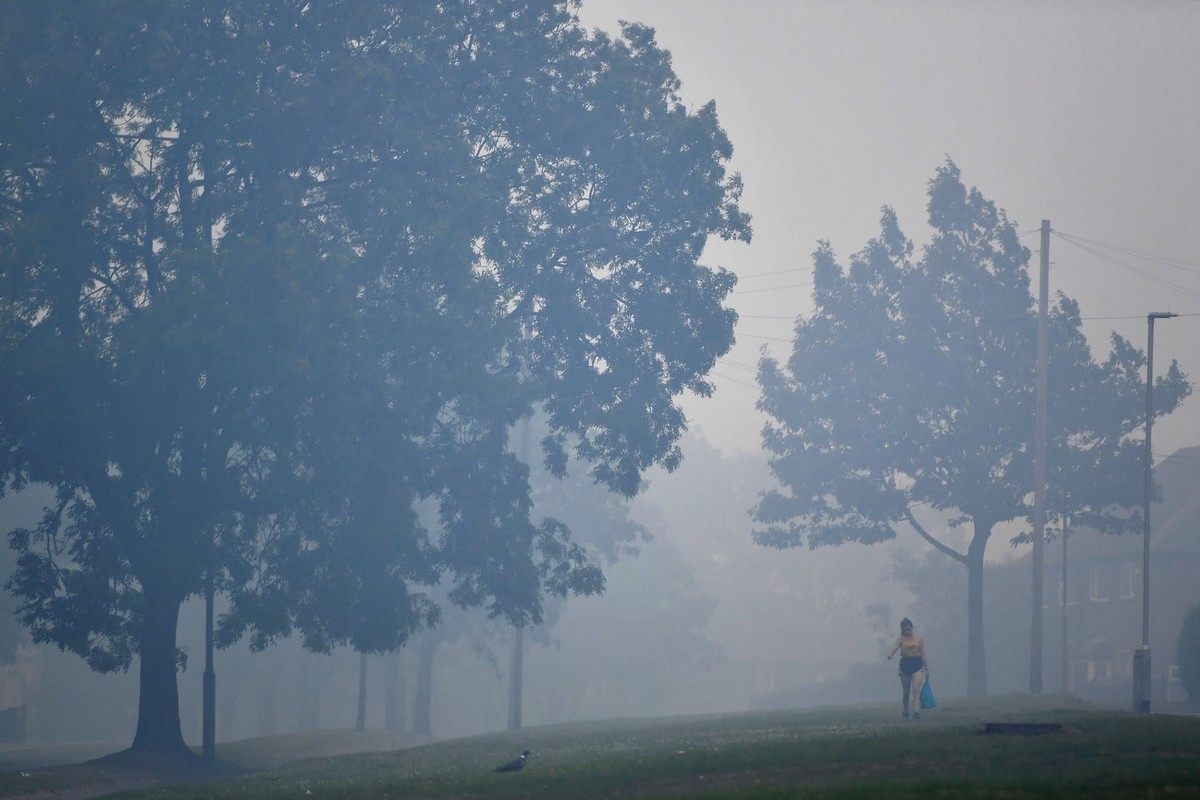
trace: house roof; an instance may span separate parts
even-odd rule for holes
[[[1200,554],[1200,446],[1179,449],[1154,467],[1153,476],[1161,491],[1161,498],[1151,506],[1151,551]],[[1072,530],[1068,543],[1069,557],[1107,559],[1125,555],[1141,557],[1141,534],[1112,535],[1100,533],[1090,528],[1080,527]],[[1051,545],[1046,548],[1045,558],[1047,564],[1061,563],[1061,546]]]
[[[1151,548],[1157,551],[1200,552],[1200,447],[1189,447],[1177,451],[1154,468],[1154,475],[1162,490],[1162,501],[1151,506]]]

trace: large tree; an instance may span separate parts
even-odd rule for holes
[[[1029,518],[1032,496],[1037,314],[1028,272],[1029,253],[1006,215],[976,190],[963,185],[958,167],[947,161],[929,183],[928,215],[933,234],[917,260],[891,209],[884,209],[881,233],[842,269],[827,243],[814,255],[814,312],[798,320],[792,353],[785,365],[766,357],[760,362],[761,408],[770,416],[763,437],[779,487],[765,492],[755,509],[757,542],[776,547],[869,544],[890,539],[906,528],[968,569],[968,692],[986,693],[983,620],[984,551],[998,524]],[[1143,424],[1143,354],[1114,333],[1111,352],[1103,362],[1093,360],[1075,303],[1060,294],[1049,324],[1048,507],[1052,519],[1083,518],[1107,531],[1127,530],[1135,519],[1127,511],[1141,504],[1139,427]],[[1191,389],[1174,362],[1156,384],[1156,416],[1172,412]],[[965,547],[957,550],[953,528],[966,528]]]
[[[682,392],[710,393],[704,375],[732,343],[731,272],[698,263],[709,235],[748,240],[748,219],[739,209],[740,180],[724,170],[732,151],[711,104],[690,112],[680,101],[670,59],[646,28],[627,25],[618,38],[583,31],[569,3],[479,0],[298,2],[294,0],[52,3],[18,0],[0,7],[0,478],[10,491],[47,483],[57,493],[42,525],[12,533],[20,564],[10,580],[33,638],[77,652],[98,670],[124,669],[140,657],[140,707],[133,749],[185,752],[178,716],[175,631],[180,603],[212,582],[231,599],[220,628],[223,642],[248,634],[259,647],[298,630],[312,650],[347,644],[367,653],[395,648],[437,613],[420,587],[446,574],[452,600],[522,625],[539,619],[544,592],[597,591],[602,579],[560,523],[532,519],[528,471],[508,446],[508,431],[536,407],[549,413],[546,464],[559,472],[572,451],[602,484],[631,495],[648,465],[678,463]],[[417,508],[432,501],[441,510],[436,528],[422,524]]]

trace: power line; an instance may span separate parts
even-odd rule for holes
[[[1079,237],[1075,237],[1056,231],[1051,232],[1059,238],[1095,256],[1136,274],[1148,280],[1174,290],[1191,298],[1200,300],[1200,292],[1188,288],[1169,280],[1160,277],[1152,272],[1137,267],[1087,244]]]
[[[734,295],[739,295],[784,290],[782,289],[803,288],[811,287],[811,282],[808,283],[794,284],[772,287],[768,287],[756,289],[740,290],[736,288],[730,293]]]
[[[1192,262],[1149,253],[1118,245],[1110,244],[1080,236],[1064,233],[1057,231],[1051,232],[1067,241],[1074,240],[1087,243],[1097,247],[1114,251],[1181,268],[1187,271],[1195,271],[1200,272],[1200,263]]]
[[[722,357],[717,359],[719,363],[730,366],[757,374],[757,367],[739,362],[725,357]]]
[[[800,268],[787,269],[747,274],[738,274],[739,280],[746,279],[751,279],[786,274],[793,274],[803,272]]]
[[[719,379],[758,391],[760,387],[756,384],[750,383],[735,377],[723,374],[713,369],[710,374]]]
[[[1200,264],[1184,260],[1155,254],[1067,233],[1052,229],[1053,235],[1101,259],[1193,299],[1200,300],[1200,292],[1166,279],[1103,251],[1107,250],[1124,255],[1144,259],[1187,272],[1200,274]],[[811,280],[805,283],[753,289],[734,289],[732,294],[738,295],[807,287],[812,285]],[[1145,314],[1129,314],[1131,315],[1081,316],[1081,321],[1131,320],[1144,318]],[[741,314],[739,319],[757,319],[795,322],[800,316]],[[793,340],[739,331],[740,336],[768,341],[790,344]],[[740,278],[754,278],[796,273],[797,269],[786,269],[740,276]],[[1200,316],[1200,313],[1180,313],[1181,317]],[[1040,229],[1033,229],[1019,234],[1037,233]]]
[[[788,344],[792,344],[794,340],[761,335],[752,334],[743,332],[736,332],[734,336],[742,336],[757,339]]]

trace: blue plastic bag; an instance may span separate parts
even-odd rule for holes
[[[927,678],[923,683],[920,693],[920,706],[923,710],[936,708],[936,701],[930,682]]]

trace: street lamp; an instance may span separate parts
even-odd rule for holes
[[[1153,349],[1155,320],[1176,317],[1174,312],[1153,312],[1147,315],[1148,328],[1147,349],[1144,472],[1143,539],[1142,645],[1134,652],[1133,669],[1133,711],[1149,714],[1151,705],[1151,652],[1149,635],[1150,555],[1152,475],[1152,453],[1151,438],[1153,419]]]

